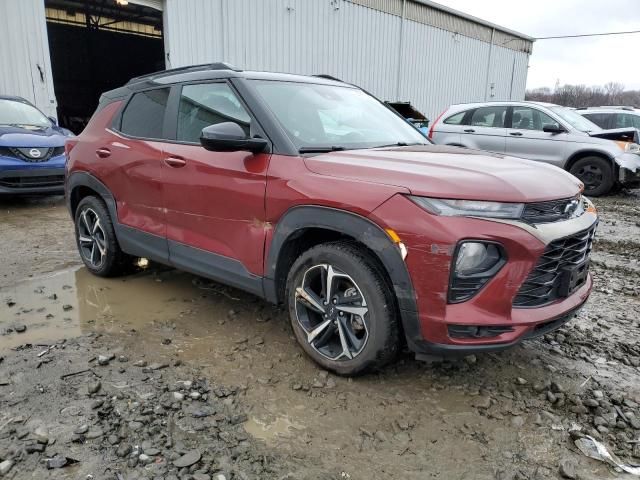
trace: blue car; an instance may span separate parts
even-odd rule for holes
[[[11,96],[0,96],[0,194],[60,194],[64,193],[65,159],[64,148],[65,140],[74,135],[70,131],[57,126],[54,120],[48,117],[25,99]]]

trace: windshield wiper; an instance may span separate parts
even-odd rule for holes
[[[300,154],[309,153],[326,153],[336,151],[342,151],[346,149],[341,146],[308,146],[306,147],[302,147],[298,150]]]
[[[400,142],[396,142],[398,143],[395,143],[370,147],[368,148],[375,148],[396,147],[401,147],[419,145],[427,145],[429,144],[416,142],[412,143]]]

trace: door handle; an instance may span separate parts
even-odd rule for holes
[[[464,132],[467,133],[474,133],[475,131],[474,129],[470,128],[468,129],[464,129]]]
[[[97,156],[100,158],[106,158],[110,156],[111,155],[111,151],[107,148],[103,148],[105,147],[101,148],[98,148],[96,151]]]
[[[165,164],[173,168],[180,168],[185,166],[186,162],[183,158],[174,156],[169,156],[164,159]]]
[[[520,132],[509,132],[509,135],[514,136],[521,136],[524,135]]]

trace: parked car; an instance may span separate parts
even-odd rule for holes
[[[0,96],[0,194],[61,194],[64,190],[65,161],[64,148],[65,140],[74,134],[69,131],[57,126],[54,119],[48,117],[25,99],[13,96]]]
[[[434,145],[384,104],[355,86],[323,78],[239,70],[222,63],[161,72],[136,79],[102,96],[98,108],[82,135],[67,141],[68,165],[66,192],[80,254],[87,269],[100,277],[124,274],[134,257],[144,257],[240,288],[273,302],[287,305],[293,332],[306,353],[322,366],[341,374],[357,374],[389,363],[404,342],[417,354],[463,354],[503,349],[555,329],[574,316],[587,299],[592,287],[588,259],[598,217],[576,178],[556,167],[484,152]]]
[[[571,109],[553,104],[537,102],[490,102],[454,105],[445,110],[433,124],[428,135],[437,144],[454,145],[500,153],[549,163],[567,170],[584,182],[586,194],[596,196],[608,193],[617,182],[627,185],[640,184],[640,147],[638,143],[638,130],[631,128],[612,130],[604,130]]]
[[[604,129],[633,128],[640,129],[640,109],[629,106],[604,106],[600,107],[588,107],[578,108],[574,111]]]

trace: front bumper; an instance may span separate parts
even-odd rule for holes
[[[640,184],[640,155],[629,153],[624,153],[614,159],[619,167],[618,172],[618,181],[625,186],[635,186]]]
[[[594,283],[590,274],[585,283],[567,297],[560,298],[547,305],[531,308],[517,308],[513,306],[514,299],[546,248],[551,242],[590,228],[597,222],[597,216],[591,208],[579,218],[566,221],[534,226],[515,221],[456,217],[442,217],[428,214],[405,199],[395,197],[374,211],[376,221],[384,223],[384,219],[393,219],[393,224],[385,224],[396,232],[408,249],[406,262],[412,281],[417,307],[417,312],[401,311],[408,347],[418,354],[467,354],[475,352],[503,350],[533,336],[549,332],[571,319],[588,298]],[[452,304],[447,302],[450,270],[456,246],[461,240],[476,240],[500,243],[506,252],[507,262],[501,270],[468,301]],[[464,337],[451,332],[451,327],[478,327],[491,333],[486,335]]]
[[[43,167],[22,169],[18,168],[6,169],[0,169],[0,194],[60,194],[64,193],[64,180],[65,172],[64,165],[57,167]]]

